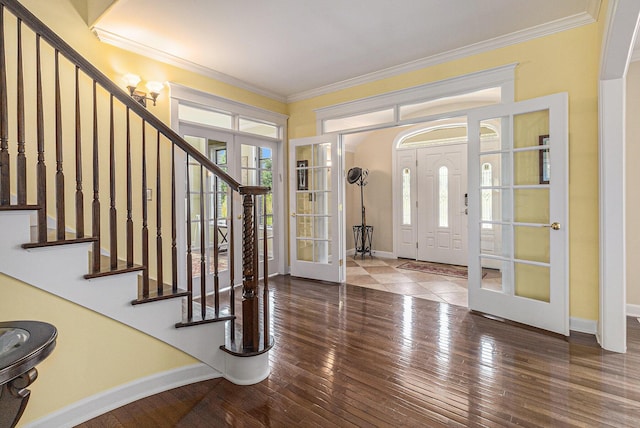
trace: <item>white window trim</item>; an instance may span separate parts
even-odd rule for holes
[[[515,95],[515,70],[517,63],[502,66],[413,87],[339,104],[321,108],[315,110],[317,135],[324,135],[324,121],[348,117],[377,111],[390,108],[394,108],[394,118],[393,122],[378,124],[361,128],[342,131],[336,133],[351,133],[394,126],[417,123],[449,117],[464,115],[463,111],[451,112],[425,117],[400,120],[400,107],[405,105],[428,101],[477,91],[494,87],[501,87],[501,103],[514,101]]]

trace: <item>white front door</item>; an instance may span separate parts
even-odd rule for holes
[[[555,94],[549,96],[508,104],[480,108],[469,114],[469,143],[468,148],[469,174],[469,309],[482,312],[565,335],[569,335],[568,293],[568,94]],[[482,266],[499,265],[499,274],[491,272],[484,276]],[[491,165],[494,170],[490,181],[482,177],[487,165]],[[485,242],[488,230],[492,231],[493,245],[489,249]]]
[[[466,144],[450,144],[425,147],[417,149],[417,171],[418,247],[418,260],[459,265],[467,265],[467,214],[466,210],[467,168],[467,149]]]
[[[338,136],[326,135],[322,136],[290,140],[289,170],[290,200],[290,243],[291,275],[301,277],[336,282],[343,282],[347,279],[344,261],[346,255],[343,243],[344,226],[343,213],[343,195],[344,181],[342,153]]]

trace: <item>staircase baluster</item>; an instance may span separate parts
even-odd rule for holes
[[[100,228],[100,212],[99,189],[99,150],[98,127],[97,94],[97,83],[94,79],[93,84],[93,191],[92,214],[92,235],[96,240],[93,246],[92,256],[93,260],[92,265],[92,272],[99,272],[101,263]]]
[[[79,67],[75,66],[75,84],[76,88],[75,95],[76,117],[76,131],[75,147],[76,169],[76,238],[84,238],[84,202],[82,178],[82,152],[81,145],[82,141],[81,132],[80,94],[79,73]]]
[[[10,158],[8,148],[8,111],[7,88],[7,76],[5,52],[4,21],[4,6],[0,5],[0,99],[0,206],[10,205]]]
[[[148,219],[147,190],[146,139],[146,122],[143,118],[142,123],[142,190],[141,194],[142,198],[142,264],[144,268],[142,272],[143,288],[143,294],[146,298],[149,294],[149,256]]]
[[[117,225],[116,191],[116,169],[115,146],[114,113],[114,102],[113,95],[110,96],[109,137],[109,151],[110,155],[109,166],[110,188],[110,244],[110,266],[112,270],[117,269],[118,263]]]
[[[16,161],[17,165],[17,205],[27,205],[27,179],[25,149],[25,137],[24,98],[24,79],[23,70],[22,47],[22,20],[18,18],[17,23],[17,157]]]
[[[40,43],[41,37],[38,33],[36,36],[36,119],[37,141],[37,166],[36,170],[37,176],[37,203],[40,209],[38,211],[38,242],[43,243],[47,241],[47,198],[46,169],[44,151],[44,125],[43,110],[42,87],[42,77],[41,54]]]
[[[228,235],[228,259],[229,279],[230,289],[229,293],[230,305],[230,315],[235,316],[235,250],[234,227],[234,211],[233,190],[229,187],[227,191],[227,204],[229,211],[229,218],[227,222],[229,230]],[[235,317],[230,321],[230,339],[233,344],[235,341]]]
[[[218,266],[219,262],[219,228],[218,223],[219,219],[218,214],[218,179],[216,176],[213,180],[213,194],[214,202],[213,200],[214,228],[213,245],[214,251],[213,256],[214,278],[214,308],[215,316],[218,317],[219,315],[220,298],[219,293],[219,270]]]
[[[63,151],[62,128],[62,115],[61,96],[60,77],[59,52],[56,48],[55,55],[55,125],[56,129],[55,133],[56,151],[56,224],[56,234],[57,240],[64,240],[66,236],[65,231],[65,191],[63,167]]]
[[[178,263],[177,252],[177,231],[176,198],[176,184],[175,161],[175,144],[172,143],[171,152],[171,226],[172,230],[171,243],[171,251],[172,261],[171,265],[172,269],[172,291],[176,292],[178,288],[178,278],[177,267]]]
[[[162,294],[164,285],[163,272],[163,263],[162,228],[161,214],[162,210],[161,203],[161,148],[160,144],[161,140],[160,133],[158,130],[157,135],[156,168],[156,215],[157,233],[156,240],[157,262],[157,291],[159,295]]]
[[[205,185],[205,181],[206,177],[204,173],[203,165],[200,164],[200,209],[200,288],[201,312],[202,320],[206,319],[206,279],[207,275],[206,258],[206,250],[207,252],[205,228],[209,226],[205,223],[205,191],[204,193]]]
[[[268,220],[267,211],[267,196],[266,194],[262,196],[263,202],[263,276],[263,337],[264,349],[268,348],[270,341],[270,336],[269,332],[270,328],[269,323],[269,296],[268,275],[269,271],[268,264],[268,241],[267,218]]]
[[[188,294],[187,303],[187,317],[188,321],[191,321],[193,317],[193,269],[192,246],[192,236],[191,229],[192,225],[191,218],[191,196],[190,175],[189,154],[186,155],[186,204],[187,204],[186,208],[187,226],[186,230],[187,234],[186,241],[187,239],[187,287]]]
[[[132,171],[131,148],[130,110],[127,106],[126,113],[126,177],[127,207],[126,232],[127,252],[126,263],[128,267],[134,266],[134,237],[132,215]]]

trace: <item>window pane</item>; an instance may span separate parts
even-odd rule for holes
[[[444,97],[437,99],[418,103],[408,104],[400,106],[400,120],[410,119],[438,114],[500,103],[501,99],[501,88],[497,87],[449,97]]]
[[[493,195],[491,189],[483,189],[481,192],[481,202],[482,206],[481,211],[483,221],[489,222],[493,220]],[[490,163],[483,163],[481,170],[481,185],[484,187],[492,186],[492,168]],[[483,223],[481,228],[487,229],[491,229],[493,225],[489,223]]]
[[[439,227],[449,227],[448,222],[448,169],[445,165],[439,168]]]
[[[411,190],[410,188],[411,172],[409,168],[404,168],[402,174],[402,190],[403,212],[403,225],[411,225]]]
[[[179,104],[178,109],[178,116],[180,120],[196,123],[205,124],[211,126],[228,129],[232,129],[232,118],[231,114],[215,111],[203,109],[186,105]]]
[[[256,121],[240,117],[239,120],[239,130],[245,132],[253,134],[258,135],[274,138],[278,138],[278,127],[275,125]]]
[[[325,120],[323,126],[325,132],[334,132],[342,130],[360,128],[375,125],[389,123],[393,123],[394,119],[394,113],[392,108],[389,109],[368,113],[341,118]]]

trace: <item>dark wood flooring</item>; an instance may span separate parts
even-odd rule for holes
[[[223,379],[216,379],[178,388],[137,401],[84,423],[80,427],[297,427],[402,426],[425,427],[447,426],[640,427],[640,322],[630,318],[628,330],[629,348],[627,354],[615,354],[601,350],[590,335],[574,334],[568,339],[488,319],[461,307],[348,285],[337,286],[300,280],[284,276],[271,280],[274,305],[273,311],[276,345],[270,353],[272,371],[268,379],[254,386],[236,386]]]

